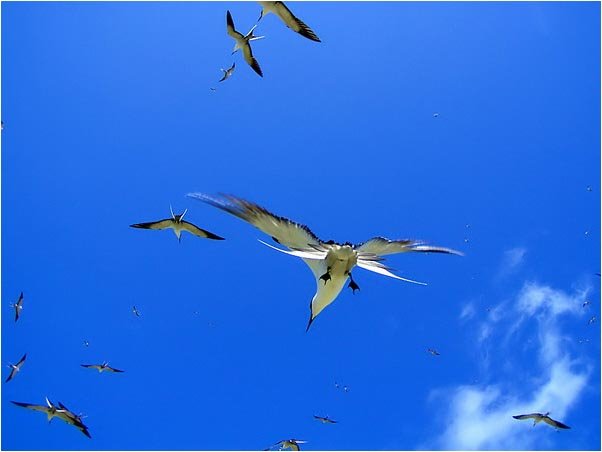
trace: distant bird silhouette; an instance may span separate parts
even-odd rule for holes
[[[597,319],[596,315],[595,317],[594,315],[593,317],[589,319],[588,324],[590,324],[590,325],[595,323]]]
[[[537,424],[542,421],[553,427],[557,429],[570,429],[570,427],[564,424],[549,417],[549,412],[543,414],[539,413],[535,413],[519,415],[511,416],[514,418],[520,420],[533,419],[533,427]]]
[[[24,299],[23,292],[21,292],[17,302],[13,304],[9,305],[15,309],[15,322],[19,319],[21,310],[23,309],[23,301]]]
[[[153,222],[139,223],[130,225],[131,228],[136,228],[160,230],[169,228],[173,230],[179,242],[181,239],[181,232],[186,231],[199,237],[217,240],[224,240],[223,238],[206,230],[200,228],[193,224],[182,219],[187,212],[187,208],[181,215],[175,215],[170,207],[172,218],[165,219]]]
[[[99,373],[106,372],[121,373],[125,371],[121,370],[109,366],[108,362],[104,362],[101,364],[81,364],[81,367],[95,369],[99,371]]]
[[[338,422],[336,421],[331,419],[327,416],[325,417],[314,415],[314,419],[320,421],[321,423],[328,424],[334,424]]]
[[[266,451],[271,449],[277,446],[279,446],[279,450],[283,450],[288,449],[294,451],[299,451],[300,449],[299,444],[307,443],[307,441],[294,439],[286,439],[288,440],[283,440],[279,441],[271,446],[267,449],[265,449]]]
[[[343,244],[332,241],[322,241],[306,226],[275,215],[257,204],[229,195],[223,195],[216,197],[200,193],[189,193],[188,196],[203,201],[246,221],[270,236],[278,243],[291,250],[284,250],[259,240],[263,244],[280,252],[301,258],[310,268],[314,275],[317,288],[316,293],[310,303],[310,315],[306,330],[310,328],[311,324],[321,311],[334,301],[343,288],[347,280],[350,280],[348,287],[354,292],[360,288],[352,277],[351,271],[355,266],[397,279],[418,284],[426,285],[391,273],[391,269],[382,263],[384,255],[408,252],[463,254],[452,249],[426,245],[419,241],[411,240],[390,240],[380,237],[373,238],[361,244],[355,245],[348,242]]]
[[[135,305],[134,305],[132,309],[132,313],[137,317],[141,316],[140,315],[140,314]]]
[[[19,372],[25,361],[28,354],[24,354],[22,358],[15,364],[9,364],[8,368],[9,367],[12,369],[10,374],[6,380],[4,381],[7,382],[14,378],[18,372]]]
[[[218,81],[221,82],[222,82],[228,79],[233,73],[235,69],[235,61],[230,68],[226,69],[221,69],[224,73],[223,77]]]
[[[83,344],[85,347],[89,347],[89,345],[90,345],[88,340],[85,340],[84,339]]]
[[[259,1],[262,7],[262,10],[258,22],[263,18],[263,16],[269,13],[273,13],[279,17],[286,26],[296,32],[310,40],[318,42],[321,42],[315,33],[307,25],[294,15],[286,5],[281,1]]]
[[[429,349],[428,347],[427,352],[434,356],[439,356],[440,354],[437,350],[430,348]]]
[[[257,61],[253,56],[250,41],[257,40],[265,37],[263,36],[254,36],[253,32],[257,25],[253,26],[249,32],[244,36],[239,32],[235,30],[233,19],[229,11],[227,11],[227,32],[236,42],[232,55],[241,48],[244,59],[259,76],[263,77],[263,73]]]
[[[582,305],[582,307],[586,307],[592,304],[591,303],[591,302],[586,300]]]

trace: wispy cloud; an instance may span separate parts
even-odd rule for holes
[[[526,282],[514,299],[501,303],[490,311],[486,320],[477,326],[477,347],[487,347],[488,360],[498,365],[488,367],[487,385],[465,385],[434,390],[430,401],[446,407],[439,420],[442,424],[442,434],[426,447],[456,450],[499,449],[529,449],[534,445],[548,447],[542,427],[533,430],[513,419],[512,415],[537,411],[542,412],[551,411],[555,418],[564,420],[571,406],[577,401],[588,381],[589,369],[580,357],[572,356],[565,345],[568,340],[561,331],[561,318],[567,316],[582,316],[581,305],[587,295],[587,290],[578,290],[571,294],[533,282]]]
[[[527,250],[522,247],[515,247],[504,252],[500,266],[495,279],[499,280],[504,278],[517,271],[522,265],[524,261]]]

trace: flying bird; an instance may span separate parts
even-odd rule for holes
[[[133,306],[132,311],[133,314],[138,317],[140,316],[140,314],[136,307],[137,306]]]
[[[224,73],[223,77],[218,81],[221,82],[222,82],[229,78],[233,73],[235,69],[235,61],[230,68],[226,69],[221,69]]]
[[[404,281],[425,285],[425,284],[395,275],[390,268],[382,263],[384,255],[407,252],[420,252],[454,254],[462,255],[462,253],[451,249],[426,245],[421,242],[413,240],[389,240],[378,236],[358,245],[348,243],[342,244],[331,241],[325,242],[321,240],[306,226],[273,214],[257,204],[229,195],[215,197],[200,193],[189,193],[188,196],[208,203],[248,222],[273,238],[275,242],[290,249],[286,250],[268,244],[260,240],[265,245],[283,253],[299,257],[309,266],[315,277],[317,291],[310,303],[310,315],[306,332],[320,312],[336,299],[348,279],[350,280],[348,287],[354,292],[360,288],[353,278],[351,271],[355,266]]]
[[[542,421],[553,427],[557,429],[570,429],[570,427],[564,424],[549,417],[549,412],[544,414],[538,413],[533,413],[529,414],[519,415],[512,416],[513,418],[521,420],[529,419],[533,419],[533,427],[537,424]]]
[[[307,443],[307,441],[294,439],[286,439],[288,440],[283,440],[279,441],[271,446],[267,449],[264,450],[269,450],[273,448],[274,447],[279,446],[279,450],[289,449],[292,451],[299,451],[300,449],[299,444]]]
[[[87,368],[95,369],[99,371],[99,373],[101,373],[105,371],[110,372],[117,373],[121,373],[125,371],[121,370],[109,366],[108,362],[104,362],[101,364],[81,364],[82,367]]]
[[[593,317],[589,319],[588,324],[590,324],[590,325],[595,323],[597,319],[596,316],[593,316]]]
[[[253,56],[250,44],[250,41],[257,40],[265,37],[263,36],[254,36],[253,32],[257,25],[253,26],[249,32],[244,36],[234,28],[234,23],[231,15],[229,11],[227,11],[227,32],[236,42],[232,54],[241,49],[245,60],[259,76],[263,77],[262,71],[257,61]]]
[[[314,415],[314,419],[320,421],[321,423],[328,424],[334,424],[338,422],[336,421],[331,419],[327,416],[325,417]]]
[[[69,409],[59,401],[58,404],[60,409],[56,411],[58,411],[58,417],[67,423],[74,426],[80,430],[83,434],[89,438],[91,438],[88,428],[83,422],[82,419],[84,417],[81,413],[77,415]]]
[[[21,292],[17,302],[13,304],[9,305],[15,309],[15,322],[19,319],[21,310],[23,309],[23,292]]]
[[[7,382],[14,378],[15,375],[19,372],[25,361],[28,354],[24,354],[22,358],[15,364],[9,364],[8,368],[9,367],[12,369],[10,374],[6,380],[4,381]]]
[[[29,409],[46,413],[49,422],[55,417],[59,417],[58,408],[51,403],[46,396],[46,401],[47,405],[38,405],[20,402],[11,401],[13,404]]]
[[[83,343],[83,344],[85,347],[89,347],[89,342],[88,340],[84,340]]]
[[[306,38],[316,42],[322,42],[317,36],[307,25],[294,15],[286,5],[281,1],[259,1],[262,7],[262,10],[258,22],[262,19],[263,16],[269,13],[273,13],[277,15],[287,27],[298,33]]]
[[[87,436],[90,437],[86,426],[81,421],[81,417],[77,416],[70,412],[59,402],[59,407],[54,405],[46,398],[47,405],[38,405],[26,403],[11,401],[15,405],[36,411],[44,412],[47,416],[49,423],[55,416],[67,423],[75,426]]]
[[[439,356],[440,354],[437,350],[430,348],[429,349],[428,347],[427,352],[434,356]]]
[[[140,223],[129,225],[133,228],[137,228],[159,230],[171,228],[174,232],[179,242],[181,241],[181,232],[186,231],[199,237],[217,240],[223,240],[225,239],[206,230],[202,229],[191,223],[182,219],[188,210],[187,208],[181,215],[175,215],[170,205],[171,218],[161,220],[153,222]]]

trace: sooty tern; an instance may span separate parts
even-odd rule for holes
[[[170,208],[172,218],[165,219],[153,222],[139,223],[130,225],[130,227],[135,228],[150,229],[159,230],[171,228],[174,232],[179,242],[181,239],[181,232],[186,231],[199,237],[217,240],[223,240],[225,239],[206,230],[202,229],[191,223],[184,220],[182,220],[188,209],[184,210],[183,214],[177,215],[174,214],[170,205]]]
[[[278,243],[290,249],[286,250],[268,244],[260,240],[265,245],[283,253],[299,257],[310,267],[316,279],[317,291],[310,304],[310,316],[306,331],[320,312],[335,300],[349,278],[349,287],[354,292],[360,288],[352,277],[351,271],[355,266],[404,281],[426,285],[391,273],[392,269],[383,264],[383,255],[408,252],[441,253],[463,255],[459,252],[448,248],[426,245],[419,241],[411,240],[389,240],[378,236],[358,245],[349,243],[341,244],[331,241],[325,242],[321,240],[306,226],[273,214],[257,204],[229,195],[212,196],[201,193],[189,193],[188,196],[203,201],[242,219],[269,235]]]
[[[254,36],[253,32],[257,25],[253,26],[249,32],[244,36],[234,28],[234,23],[230,12],[227,10],[227,32],[236,42],[232,55],[241,48],[244,59],[259,76],[263,77],[263,74],[258,62],[253,56],[250,41],[257,40],[262,38],[265,36]]]
[[[7,382],[14,378],[17,373],[19,372],[25,361],[28,354],[24,354],[22,358],[15,364],[9,364],[8,368],[9,367],[12,369],[10,374],[6,380],[4,381]]]
[[[95,369],[99,371],[99,373],[101,373],[105,371],[110,372],[117,373],[121,373],[125,371],[121,370],[109,366],[108,362],[104,362],[101,364],[81,364],[81,367]]]
[[[519,415],[512,416],[513,418],[521,420],[529,419],[533,419],[533,426],[537,425],[538,423],[542,421],[553,427],[557,429],[570,429],[570,427],[564,424],[549,417],[549,412],[543,414],[539,413],[535,413]]]
[[[296,17],[282,1],[260,1],[262,8],[258,22],[262,19],[263,16],[269,13],[273,13],[277,15],[287,27],[298,33],[306,38],[316,42],[322,42],[317,36],[306,24]]]

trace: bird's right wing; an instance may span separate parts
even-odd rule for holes
[[[196,236],[216,240],[224,240],[224,238],[217,235],[201,228],[189,222],[183,220],[181,221],[182,229],[191,233]]]
[[[530,419],[536,419],[542,416],[538,413],[533,413],[531,414],[518,415],[512,416],[512,417],[519,420]]]
[[[251,224],[273,238],[276,242],[292,249],[301,250],[306,250],[315,246],[320,247],[323,243],[311,231],[307,226],[294,222],[286,218],[277,216],[258,205],[240,198],[228,195],[221,195],[217,197],[212,196],[201,193],[189,193],[187,196],[203,201],[229,213]]]
[[[321,41],[309,26],[308,26],[302,21],[294,15],[286,5],[281,1],[275,1],[274,4],[274,11],[288,27],[305,37],[313,41],[320,42]]]
[[[148,222],[129,225],[133,228],[151,229],[156,230],[160,230],[172,227],[174,223],[172,219],[165,219],[154,222]]]
[[[462,256],[463,253],[449,248],[427,245],[420,241],[408,239],[400,240],[391,240],[381,237],[375,237],[359,245],[354,246],[354,249],[361,255],[362,253],[380,256],[399,253],[410,252],[422,252],[435,253],[454,254]]]

